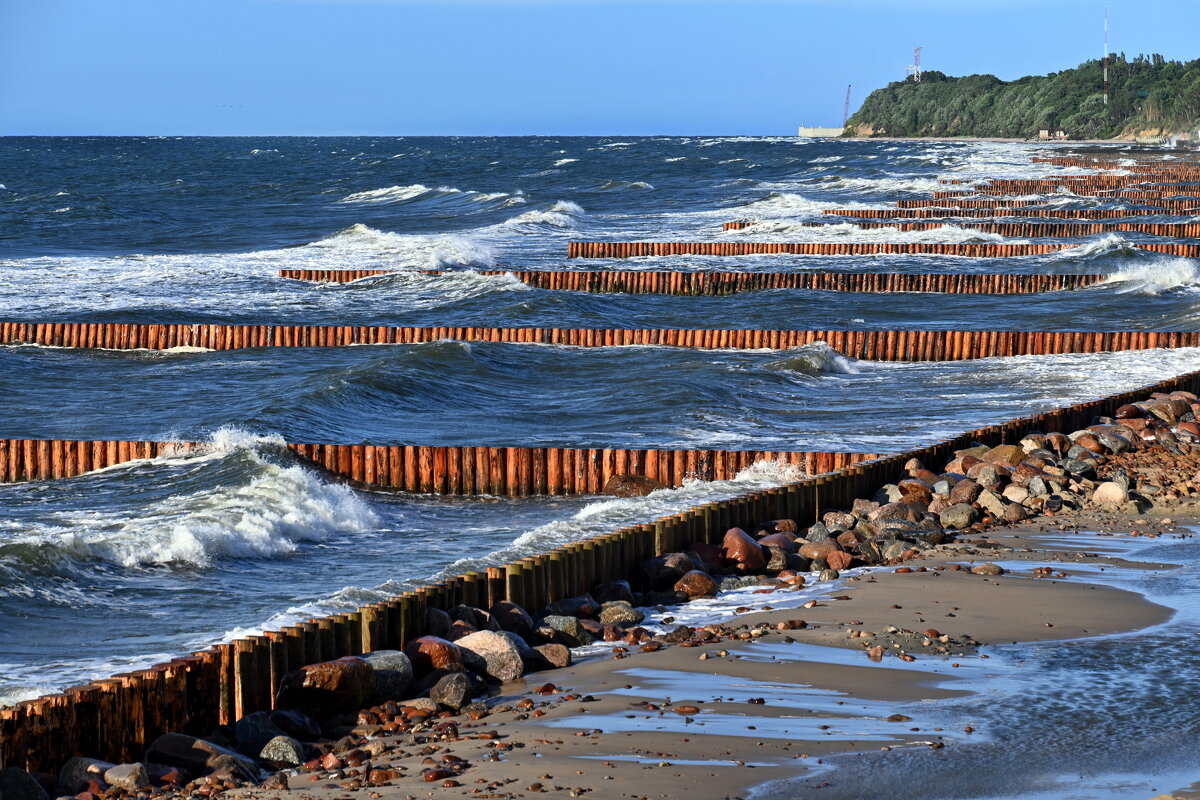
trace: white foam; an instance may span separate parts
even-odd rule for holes
[[[755,239],[762,238],[777,242],[782,234],[790,241],[809,242],[825,242],[830,241],[864,243],[879,242],[898,243],[902,242],[951,244],[964,243],[1018,243],[1028,241],[1024,239],[1008,238],[1001,235],[948,224],[928,229],[903,231],[894,226],[879,228],[862,228],[850,223],[836,223],[815,227],[783,219],[764,219],[747,228],[728,230],[725,234],[742,238]]]
[[[542,210],[535,209],[509,219],[502,223],[504,227],[517,229],[523,232],[537,232],[541,228],[546,227],[562,229],[575,229],[577,225],[577,217],[583,216],[585,212],[580,206],[572,202],[560,200],[548,209]]]
[[[422,184],[392,186],[352,193],[341,199],[338,203],[389,203],[409,200],[433,192],[434,190]],[[440,187],[437,191],[443,194],[458,193],[462,191],[453,187]]]
[[[563,158],[555,161],[553,166],[558,167],[564,166],[571,163],[576,163],[580,159],[574,158]]]
[[[1120,293],[1127,293],[1155,295],[1175,289],[1200,285],[1200,270],[1195,260],[1184,258],[1172,258],[1151,263],[1127,267],[1109,276],[1103,284],[1114,285]]]
[[[158,458],[119,465],[126,470],[227,458],[236,454],[250,463],[244,480],[172,495],[144,507],[109,512],[102,516],[86,510],[53,514],[50,521],[31,528],[27,523],[0,522],[5,546],[30,544],[75,561],[101,560],[127,568],[178,565],[201,569],[225,558],[270,558],[294,552],[302,541],[318,541],[338,532],[369,530],[379,523],[373,511],[348,488],[325,482],[300,466],[283,466],[263,457],[262,449],[282,446],[281,438],[255,436],[236,429],[222,429],[201,449],[193,453],[175,451]]]
[[[1132,243],[1118,234],[1107,234],[1097,239],[1088,241],[1078,246],[1059,251],[1053,255],[1054,259],[1068,259],[1091,258],[1111,253],[1124,252],[1133,253],[1136,249]]]

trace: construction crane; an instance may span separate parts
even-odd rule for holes
[[[847,86],[845,98],[843,117],[842,127],[845,128],[849,115],[850,101],[852,84]]]

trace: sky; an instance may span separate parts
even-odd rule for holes
[[[1060,70],[1102,55],[1104,0],[486,0],[0,0],[0,135],[434,135],[793,134],[797,125],[840,125],[847,84],[855,108],[870,91],[905,76],[915,45],[922,45],[922,66],[952,74],[991,73],[1005,79]],[[1157,52],[1178,59],[1200,58],[1200,0],[1108,0],[1112,51]]]

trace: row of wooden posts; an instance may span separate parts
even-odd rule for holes
[[[985,182],[977,182],[977,179],[939,179],[939,185],[958,186],[972,184],[975,189],[1009,190],[1015,194],[1054,192],[1063,189],[1074,191],[1081,189],[1121,189],[1139,187],[1174,186],[1194,186],[1198,181],[1184,180],[1165,180],[1160,176],[1134,175],[1105,175],[1092,173],[1090,174],[1064,175],[1044,178],[1013,178],[1009,179],[995,178],[989,179]]]
[[[724,295],[748,291],[787,289],[853,292],[928,292],[970,294],[1019,294],[1077,289],[1103,282],[1108,276],[1100,274],[1036,274],[921,273],[743,272],[621,271],[483,271],[476,274],[492,276],[512,275],[527,285],[541,290],[700,296]],[[280,271],[280,277],[304,281],[345,283],[394,272],[389,270],[312,270],[290,269]],[[421,271],[404,274],[439,275],[444,271]]]
[[[711,481],[730,480],[756,462],[771,461],[792,466],[805,475],[832,471],[877,455],[873,454],[805,451],[757,451],[697,449],[648,449],[332,444],[290,443],[286,449],[333,475],[367,488],[451,495],[525,496],[599,494],[614,475],[639,474],[678,488],[688,479]],[[212,445],[195,442],[0,439],[0,483],[69,478],[137,460],[207,452]]]
[[[689,255],[700,256],[736,256],[782,254],[801,255],[868,255],[891,254],[920,255],[951,255],[978,258],[1007,258],[1056,253],[1077,246],[1069,244],[1029,243],[977,244],[947,243],[855,243],[763,242],[744,241],[740,242],[570,242],[567,258],[621,258]],[[1200,244],[1170,243],[1144,243],[1132,245],[1141,250],[1185,257],[1200,257]],[[919,214],[922,210],[901,213]]]
[[[995,198],[962,200],[952,199],[925,199],[896,201],[896,208],[908,209],[923,208],[975,208],[1020,209],[1047,205],[1048,199],[1024,200]],[[1200,199],[1189,198],[1185,199],[1167,199],[1155,200],[1152,206],[1147,203],[1138,203],[1142,206],[1162,209],[1165,214],[1167,210],[1184,211],[1194,211],[1200,208]]]
[[[1200,189],[1192,188],[1183,188],[1167,190],[1160,190],[1125,188],[1091,188],[1064,186],[1074,195],[1116,199],[1128,198],[1133,199],[1160,199],[1178,197],[1187,197],[1192,198],[1200,196]],[[1025,193],[1028,191],[1015,192],[1011,189],[1005,189],[990,185],[979,185],[972,189],[945,191],[933,191],[932,196],[935,200],[965,197],[976,195],[1009,195]],[[1038,193],[1051,193],[1055,190],[1045,186],[1046,191]],[[1197,200],[1188,200],[1193,203]]]
[[[589,591],[601,582],[624,579],[642,588],[641,562],[654,555],[681,550],[696,541],[719,544],[725,531],[736,526],[750,529],[763,519],[792,518],[803,528],[818,520],[825,510],[848,508],[855,497],[870,497],[881,484],[897,479],[906,460],[917,457],[936,470],[957,450],[977,442],[990,445],[1014,442],[1030,431],[1070,431],[1090,424],[1095,415],[1111,415],[1117,407],[1159,391],[1200,391],[1200,373],[1192,373],[1148,387],[973,431],[930,446],[856,464],[779,487],[740,495],[504,564],[451,577],[361,608],[225,643],[142,670],[133,671],[0,709],[0,766],[55,772],[72,756],[83,755],[120,763],[143,759],[146,746],[165,731],[202,734],[253,712],[272,709],[283,675],[304,665],[381,649],[397,649],[427,632],[427,609],[448,610],[459,604],[486,608],[504,599],[534,611],[552,602]]]
[[[1111,232],[1128,232],[1175,238],[1200,238],[1200,223],[1148,223],[1126,222],[1117,223],[1031,222],[979,222],[975,223],[954,223],[957,227],[1006,236],[1041,238],[1061,238],[1080,237]],[[822,228],[849,224],[862,229],[894,229],[898,231],[911,231],[932,230],[945,227],[947,223],[939,222],[815,222],[799,223],[802,227]],[[752,220],[739,220],[723,223],[724,230],[736,230],[752,228],[757,222]]]
[[[163,350],[182,346],[222,350],[267,347],[342,347],[358,345],[415,344],[445,340],[523,344],[528,343],[583,347],[658,346],[703,349],[783,349],[824,342],[837,351],[852,358],[879,361],[949,361],[1004,356],[1102,352],[1200,346],[1200,331],[1097,331],[865,330],[635,329],[424,327],[83,323],[0,323],[0,344],[36,344],[72,348],[139,349]]]
[[[1169,211],[1143,208],[1133,209],[1059,208],[1037,208],[1021,209],[1009,214],[999,214],[997,209],[951,209],[921,208],[917,209],[840,208],[822,210],[822,214],[866,219],[879,218],[905,218],[1014,217],[1080,219],[1116,219],[1141,216],[1179,216]]]

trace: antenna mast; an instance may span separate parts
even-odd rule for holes
[[[842,128],[844,128],[848,119],[852,84],[847,87],[845,99]]]
[[[914,63],[908,66],[907,70],[913,73],[913,82],[920,84],[922,75],[920,55],[923,46],[916,46],[914,49]]]
[[[1103,72],[1103,102],[1106,107],[1109,101],[1108,92],[1109,85],[1108,72],[1108,59],[1109,55],[1108,42],[1108,26],[1107,5],[1104,8],[1104,49]]]

